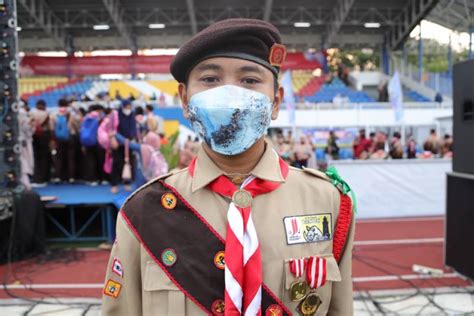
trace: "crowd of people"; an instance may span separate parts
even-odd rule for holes
[[[370,133],[368,138],[365,130],[361,129],[353,144],[353,158],[356,159],[410,159],[451,158],[453,149],[453,140],[451,135],[447,134],[441,140],[437,135],[435,130],[431,128],[429,137],[423,142],[422,150],[418,150],[418,145],[413,137],[408,137],[406,144],[402,144],[402,135],[398,132],[394,132],[390,139],[386,133],[380,131]],[[337,159],[337,150],[328,152],[334,159]],[[329,143],[335,143],[335,139],[328,141],[328,148],[330,148]]]
[[[159,121],[153,113],[153,106],[133,107],[131,99],[123,99],[117,108],[105,106],[100,102],[91,105],[86,108],[73,105],[70,100],[60,99],[57,111],[49,112],[43,99],[37,102],[35,108],[30,110],[26,102],[22,102],[19,118],[21,149],[21,158],[22,181],[26,187],[35,186],[44,186],[48,183],[71,183],[82,182],[94,186],[100,184],[110,183],[112,193],[118,193],[120,183],[124,184],[125,190],[132,190],[130,185],[133,179],[138,176],[144,181],[168,172],[168,165],[160,151],[160,146],[167,141],[163,134],[159,132]]]
[[[86,108],[74,105],[74,101],[63,99],[59,100],[58,111],[48,112],[46,104],[42,99],[37,102],[35,108],[30,110],[26,102],[22,102],[19,115],[20,129],[22,182],[27,186],[44,186],[48,183],[85,183],[92,186],[110,183],[112,193],[119,192],[119,184],[123,183],[125,190],[131,190],[131,183],[138,175],[142,182],[169,171],[168,164],[160,151],[160,146],[168,141],[161,131],[159,118],[153,114],[153,105],[148,104],[144,107],[132,105],[133,99],[122,99],[111,100],[116,103],[113,107],[104,96],[100,97]],[[402,144],[402,138],[399,132],[393,133],[392,137],[381,131],[373,132],[367,137],[365,129],[361,129],[352,146],[353,160],[380,159],[448,158],[452,157],[453,138],[446,134],[442,140],[437,135],[435,130],[431,130],[430,134],[420,149],[413,137],[408,137],[406,144]],[[271,140],[276,151],[287,163],[295,167],[317,167],[316,146],[306,134],[295,138],[291,130],[285,133],[279,129],[273,136]],[[199,139],[189,136],[183,147],[176,146],[177,168],[185,168],[196,155],[200,145]],[[335,132],[330,130],[325,149],[326,159],[339,159],[341,147]]]
[[[409,137],[405,145],[402,142],[402,135],[398,132],[394,132],[390,139],[386,133],[382,131],[373,132],[367,137],[365,129],[361,129],[358,136],[354,140],[352,146],[352,159],[356,160],[375,159],[381,160],[386,159],[419,159],[442,158],[451,158],[452,154],[453,140],[451,135],[446,134],[442,140],[437,136],[436,131],[432,129],[429,136],[420,148],[413,137]],[[308,136],[301,135],[296,142],[290,129],[286,134],[282,131],[278,131],[272,140],[277,153],[289,164],[296,167],[316,167],[321,162],[317,161],[315,153],[318,146],[314,144]],[[325,160],[336,160],[340,159],[341,146],[334,131],[330,131],[325,146],[322,146],[325,153]]]

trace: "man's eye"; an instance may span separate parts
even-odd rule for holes
[[[245,84],[255,84],[260,82],[260,81],[254,78],[245,78],[241,81]]]
[[[214,83],[218,82],[218,78],[216,77],[205,77],[200,80],[206,83]]]

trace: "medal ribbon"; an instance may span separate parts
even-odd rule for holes
[[[243,208],[239,207],[232,201],[229,206],[227,214],[227,230],[225,246],[225,316],[244,315],[261,315],[262,282],[263,284],[260,247],[255,227],[252,219],[250,206]],[[261,179],[251,176],[245,180],[240,189],[249,192],[252,197],[268,193],[278,188],[280,183]],[[209,189],[219,194],[228,198],[232,198],[234,192],[238,190],[228,177],[222,175],[208,185]],[[280,158],[279,164],[282,175],[286,180],[289,170],[288,165]],[[193,176],[195,164],[195,160],[190,164],[189,171]]]
[[[302,258],[298,259],[292,259],[290,262],[290,271],[296,278],[300,278],[304,274],[307,264],[306,260],[305,258]]]
[[[312,256],[308,259],[307,268],[307,282],[310,287],[314,289],[321,287],[326,283],[327,271],[327,264],[326,259],[321,257],[316,256]]]

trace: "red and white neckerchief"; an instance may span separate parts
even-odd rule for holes
[[[258,238],[251,214],[251,206],[243,208],[237,206],[231,201],[227,215],[227,231],[225,247],[225,315],[261,315],[262,285],[263,281],[261,259],[261,253]],[[279,187],[280,183],[268,181],[251,176],[244,181],[241,187],[250,193],[253,199],[259,195],[268,193]],[[230,179],[222,175],[208,185],[209,189],[226,197],[231,198],[237,189]],[[289,170],[288,165],[280,158],[279,163],[282,176],[286,178]],[[194,174],[195,160],[190,164],[190,173]]]
[[[307,263],[306,259],[305,258],[301,258],[299,259],[292,259],[290,262],[290,272],[297,278],[298,278],[302,277],[306,269]]]
[[[321,287],[326,283],[327,273],[327,263],[325,258],[316,256],[312,256],[308,258],[307,267],[307,284],[311,287],[309,288],[315,289]]]

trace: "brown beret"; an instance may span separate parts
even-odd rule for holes
[[[206,59],[213,57],[227,57],[244,59],[258,63],[267,68],[277,75],[286,55],[286,51],[285,46],[281,45],[281,37],[277,28],[269,23],[261,20],[236,18],[234,19],[228,19],[217,22],[204,29],[195,35],[180,48],[171,63],[170,70],[174,78],[179,82],[186,82],[188,75],[194,66]]]

